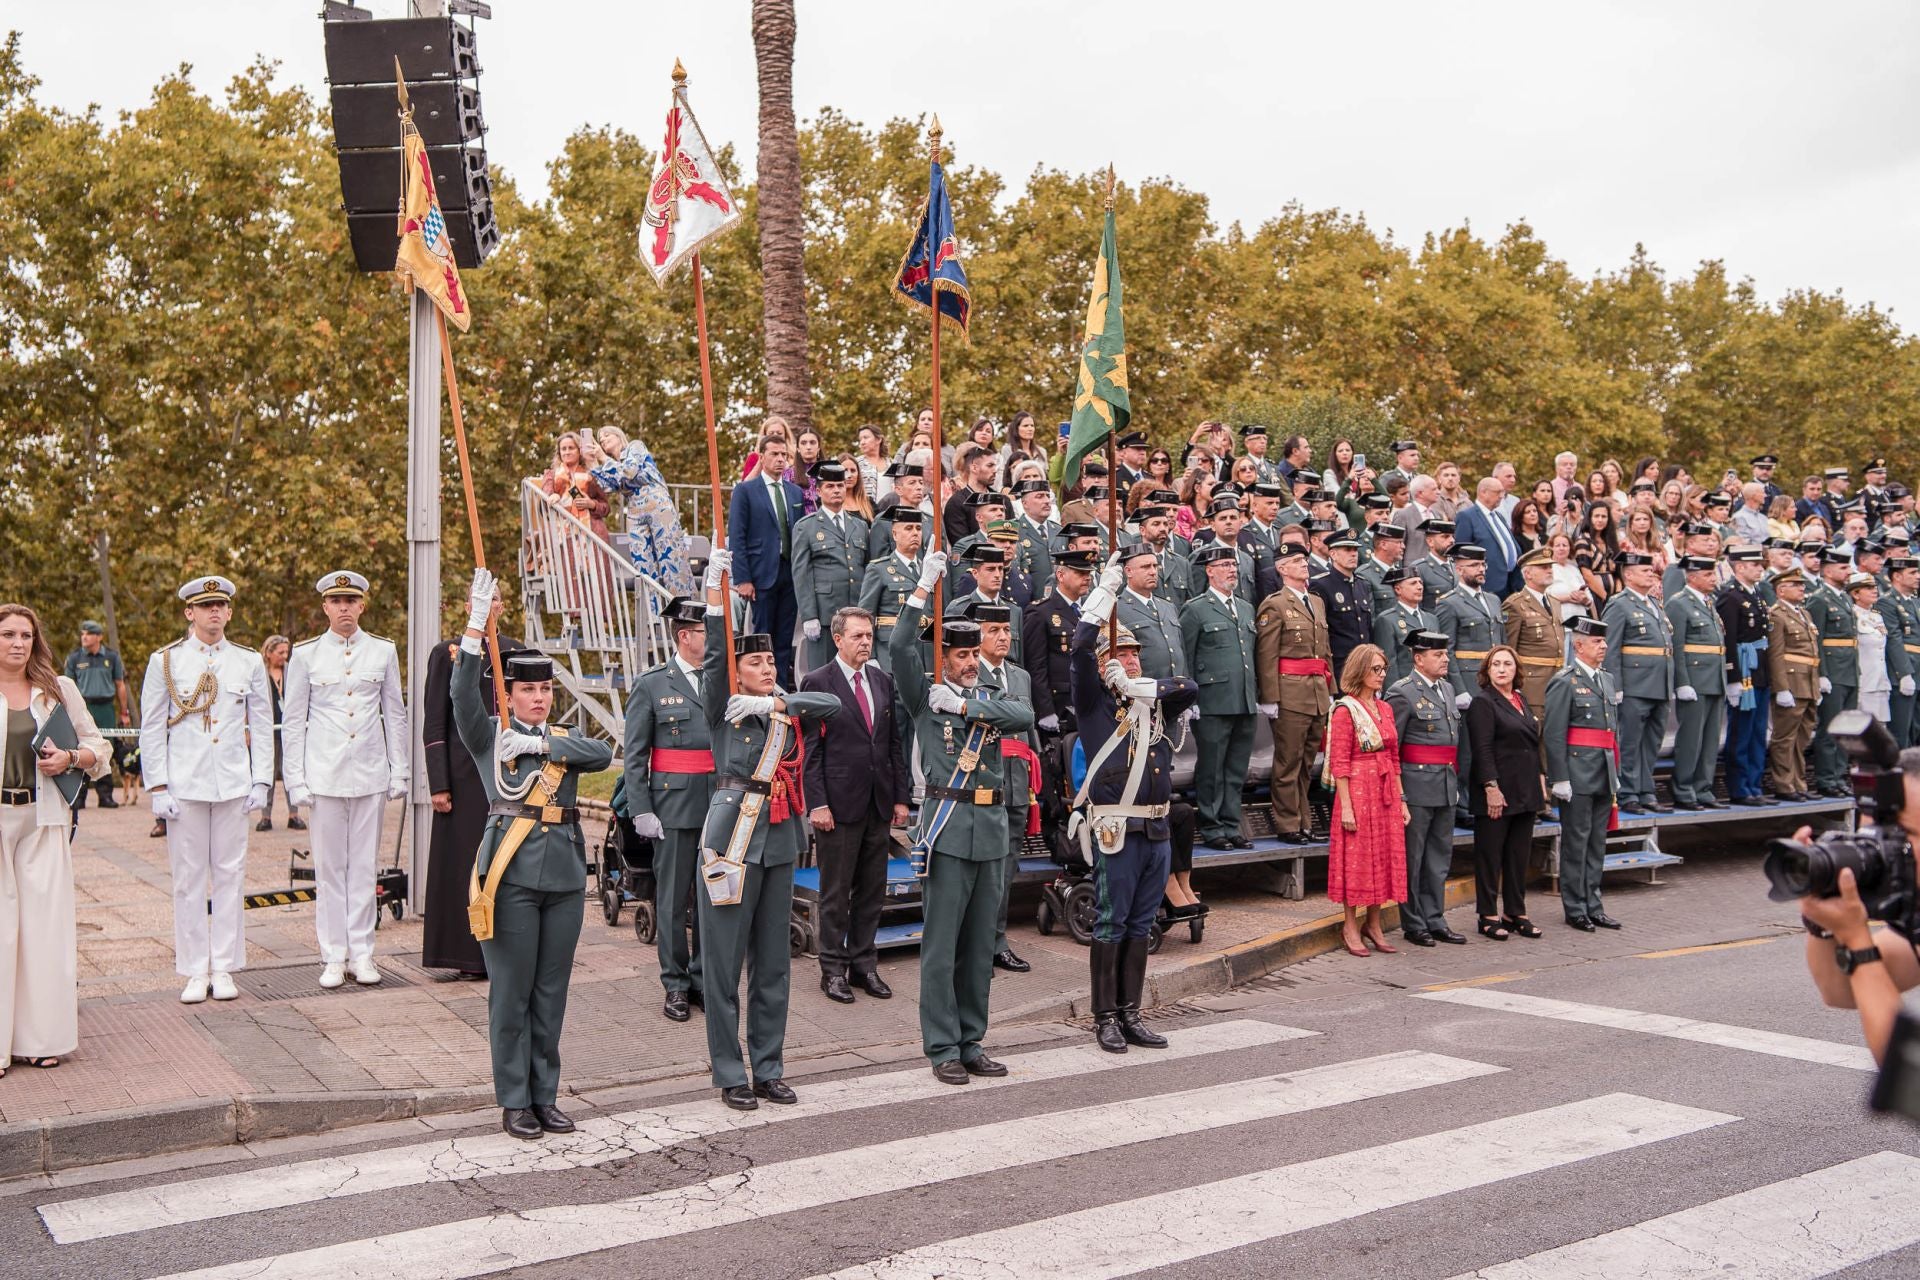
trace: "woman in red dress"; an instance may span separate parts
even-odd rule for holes
[[[1405,828],[1410,815],[1402,797],[1398,743],[1392,713],[1379,697],[1388,669],[1383,649],[1367,643],[1352,650],[1341,674],[1342,697],[1333,705],[1326,747],[1327,773],[1336,792],[1328,875],[1329,899],[1344,906],[1343,942],[1351,955],[1367,957],[1368,947],[1390,954],[1398,949],[1386,943],[1379,918],[1382,905],[1407,899]],[[1356,910],[1365,910],[1364,925],[1356,920]]]

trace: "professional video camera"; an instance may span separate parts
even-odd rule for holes
[[[1776,902],[1791,902],[1807,896],[1837,897],[1839,871],[1852,868],[1858,892],[1870,918],[1884,922],[1908,939],[1915,938],[1916,904],[1915,861],[1899,819],[1904,800],[1904,782],[1898,767],[1899,748],[1886,728],[1863,710],[1841,712],[1832,722],[1829,731],[1853,762],[1852,777],[1857,804],[1864,810],[1871,806],[1873,826],[1864,830],[1827,832],[1811,843],[1778,838],[1768,842],[1764,870],[1770,883],[1769,898]]]

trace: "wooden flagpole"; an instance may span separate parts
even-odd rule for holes
[[[714,515],[716,544],[724,548],[726,523],[719,480],[719,460],[701,258],[697,250],[691,256],[695,311],[710,471],[710,493]],[[723,576],[721,582],[723,631],[728,688],[731,693],[738,690],[732,616],[731,576]],[[676,64],[676,80],[684,76]]]
[[[933,419],[930,492],[933,497],[933,550],[941,550],[945,502],[941,494],[943,433],[942,420],[940,331],[941,320],[937,283],[932,274],[938,245],[927,244],[927,264],[929,275],[931,330],[931,408]],[[933,680],[941,680],[944,674],[941,618],[943,611],[943,593],[944,575],[934,583],[932,596],[933,642]],[[940,163],[942,130],[936,113],[932,121],[929,138],[932,164]],[[929,203],[928,216],[933,212]]]
[[[1118,479],[1115,430],[1110,428],[1106,436],[1105,449],[1108,485],[1107,523],[1109,536],[1108,543],[1110,554],[1117,554],[1120,549],[1118,541]],[[1117,603],[1109,613],[1109,656],[1114,655],[1117,648],[1118,628]],[[1110,162],[1105,198],[1105,211],[1111,213],[1114,204],[1115,172]]]
[[[437,321],[444,375],[446,379],[465,503],[473,547],[475,568],[486,568],[486,563],[466,435],[464,429],[462,406],[452,358],[445,314],[436,306],[434,310]],[[495,620],[489,615],[486,628],[492,675],[502,733],[510,730],[508,702]]]

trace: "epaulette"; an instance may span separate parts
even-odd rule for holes
[[[387,637],[379,635],[375,633],[367,632],[363,629],[362,633],[373,639],[385,642],[391,644],[397,644]]]
[[[225,641],[233,648],[248,652],[256,653],[259,651],[251,647],[232,640]]]
[[[1443,601],[1453,596],[1457,592],[1458,587],[1445,590],[1440,596],[1436,597],[1436,603]]]
[[[296,649],[309,646],[317,643],[326,633],[323,633],[292,645],[292,649]]]

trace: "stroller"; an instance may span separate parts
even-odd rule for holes
[[[598,857],[598,892],[607,926],[617,928],[624,905],[631,903],[634,908],[633,930],[641,943],[650,945],[656,941],[658,925],[654,907],[655,889],[652,843],[638,835],[632,823],[622,780],[617,782],[609,803],[613,811]]]

